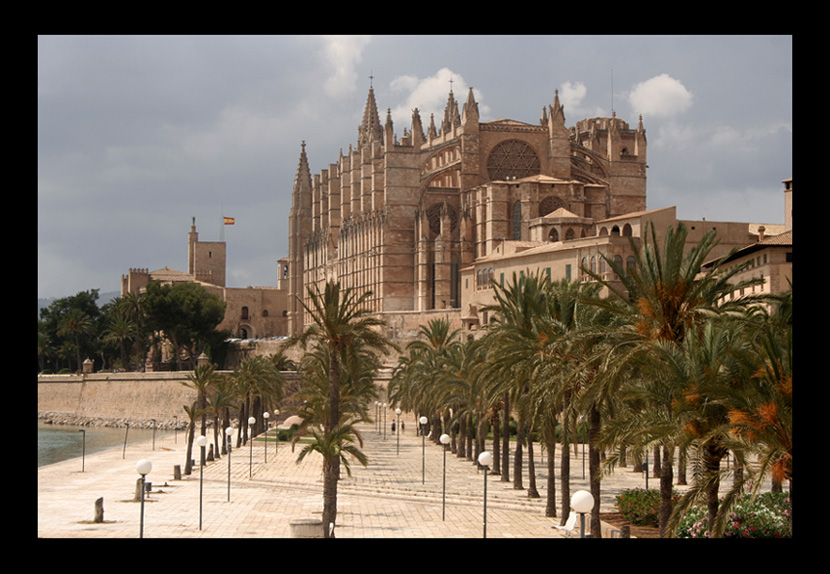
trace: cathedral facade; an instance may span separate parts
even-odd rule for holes
[[[411,124],[398,138],[389,113],[381,123],[374,91],[370,88],[356,145],[312,177],[304,142],[293,188],[289,225],[289,255],[281,264],[288,295],[288,333],[299,332],[307,320],[296,297],[308,299],[307,288],[333,280],[360,292],[371,291],[368,308],[381,314],[425,314],[438,310],[460,310],[463,304],[462,275],[512,241],[539,244],[576,240],[597,234],[595,222],[646,210],[646,138],[641,118],[634,129],[616,116],[581,120],[569,129],[556,93],[552,103],[544,107],[538,125],[509,120],[480,121],[478,106],[471,89],[462,105],[450,91],[442,119],[424,124],[417,108],[413,111]]]

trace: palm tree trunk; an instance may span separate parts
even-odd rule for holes
[[[672,485],[673,481],[672,450],[669,445],[664,444],[661,468],[660,481],[660,504],[658,517],[660,537],[664,539],[667,535],[667,530],[672,508]]]
[[[546,517],[557,517],[555,501],[555,455],[556,451],[555,428],[554,426],[554,434],[552,439],[549,438],[546,443],[548,457],[547,464],[547,472],[548,476],[547,487],[547,496],[545,514]]]
[[[501,475],[500,436],[500,422],[498,412],[496,412],[496,416],[493,417],[491,422],[493,430],[493,459],[491,475]]]
[[[324,465],[324,494],[323,525],[325,538],[334,538],[334,528],[336,524],[337,504],[337,494],[340,471],[340,456],[335,456]],[[340,398],[339,381],[340,367],[337,349],[329,347],[329,419],[326,424],[325,433],[330,433],[339,425],[340,417]]]
[[[724,450],[719,444],[706,446],[704,456],[706,457],[705,464],[708,484],[707,489],[708,532],[711,538],[712,532],[712,527],[714,526],[719,507],[718,492],[719,488],[720,464]]]
[[[514,475],[513,480],[513,489],[518,490],[524,490],[523,481],[523,448],[525,425],[521,419],[523,418],[520,414],[520,420],[517,426],[517,438],[514,459],[514,467],[513,471]]]
[[[602,538],[600,515],[601,486],[600,465],[600,450],[595,445],[601,429],[601,419],[600,412],[596,405],[592,405],[589,415],[588,445],[589,451],[589,480],[591,494],[597,502],[592,509],[591,520],[591,532],[593,538]]]
[[[536,485],[535,466],[533,444],[533,435],[532,428],[528,425],[526,436],[527,434],[528,456],[528,470],[529,484],[527,497],[532,498],[540,498],[540,495],[537,489]]]
[[[570,444],[568,416],[570,392],[569,390],[565,392],[563,407],[563,419],[561,427],[562,431],[562,451],[560,464],[561,480],[562,484],[561,488],[562,494],[561,493],[562,522],[566,521],[570,511]]]
[[[192,450],[194,441],[196,420],[192,420],[188,425],[187,443],[186,454],[186,460],[184,472],[185,475],[190,475],[192,472]]]
[[[503,403],[504,407],[503,412],[503,426],[504,430],[503,435],[503,446],[502,450],[504,461],[502,465],[502,469],[501,482],[509,482],[509,447],[510,435],[509,412],[509,393],[505,392],[503,396]]]
[[[340,471],[339,466],[340,460],[338,456],[334,456],[332,459],[324,463],[324,474],[323,495],[324,503],[322,516],[323,520],[324,538],[335,538],[333,529],[329,529],[329,525],[336,524],[337,504],[337,494],[339,475]]]

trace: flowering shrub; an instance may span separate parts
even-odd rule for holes
[[[631,524],[637,526],[644,526],[657,527],[659,523],[658,513],[660,504],[660,490],[635,488],[626,490],[616,497],[616,508],[626,519]],[[672,501],[678,498],[677,494],[673,492]]]
[[[754,503],[750,503],[749,496],[737,503],[727,522],[724,532],[724,538],[777,538],[790,537],[789,516],[791,509],[789,496],[784,493],[766,493],[757,497]],[[704,538],[708,536],[708,516],[705,507],[697,506],[692,508],[680,522],[677,537],[682,538]]]

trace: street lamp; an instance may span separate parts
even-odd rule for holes
[[[585,538],[585,514],[591,512],[594,505],[594,497],[590,492],[583,490],[579,490],[572,495],[570,504],[573,511],[580,514],[580,538]]]
[[[427,417],[422,416],[418,419],[421,425],[422,443],[422,484],[425,484],[425,433],[426,425],[428,421]]]
[[[445,520],[445,511],[446,489],[446,458],[447,446],[450,441],[450,437],[446,434],[442,434],[439,439],[440,443],[444,446],[443,451],[443,474],[442,497],[442,520]]]
[[[249,479],[252,478],[252,457],[254,437],[253,430],[253,426],[257,420],[252,416],[248,418],[248,422],[250,434],[249,438],[250,442],[250,447],[249,470]]]
[[[387,415],[387,407],[388,407],[387,403],[383,403],[383,436],[384,440],[386,439],[386,435]]]
[[[201,450],[200,477],[200,494],[199,517],[199,529],[202,530],[202,509],[203,487],[203,472],[205,461],[205,448],[208,441],[204,435],[200,435],[196,440],[196,444]]]
[[[401,434],[400,419],[401,409],[397,407],[395,412],[397,417],[396,431],[397,437],[397,453],[395,454],[399,455],[400,435]]]
[[[264,461],[267,465],[267,449],[268,425],[268,420],[270,415],[266,410],[263,414],[265,430],[265,440],[264,457]]]
[[[140,538],[143,538],[144,524],[144,503],[145,479],[146,475],[152,470],[152,462],[146,459],[143,459],[138,461],[136,468],[137,473],[141,475],[141,504],[140,527]]]
[[[232,440],[235,433],[235,429],[229,426],[225,430],[225,434],[227,443],[228,465],[228,475],[227,498],[228,502],[230,502],[231,473],[231,462]]]
[[[129,423],[125,423],[126,428],[125,431],[124,443],[122,451],[122,459],[126,458],[125,457],[125,454],[129,429]]]
[[[151,419],[151,420],[153,424],[152,445],[152,449],[154,452],[155,448],[155,439],[156,423],[156,419]]]
[[[78,431],[82,433],[82,472],[84,472],[85,466],[85,434],[86,430],[84,429],[78,429],[80,430]]]
[[[478,462],[484,469],[484,484],[483,507],[483,537],[486,538],[487,512],[487,476],[489,472],[489,469],[492,464],[493,459],[491,454],[487,451],[482,451],[478,458]]]

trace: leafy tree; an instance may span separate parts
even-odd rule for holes
[[[216,295],[209,293],[200,285],[190,282],[168,284],[152,281],[148,284],[144,297],[144,306],[148,325],[154,330],[163,332],[173,347],[180,370],[182,369],[181,356],[184,349],[193,359],[198,354],[197,349],[201,350],[224,317],[226,303]]]

